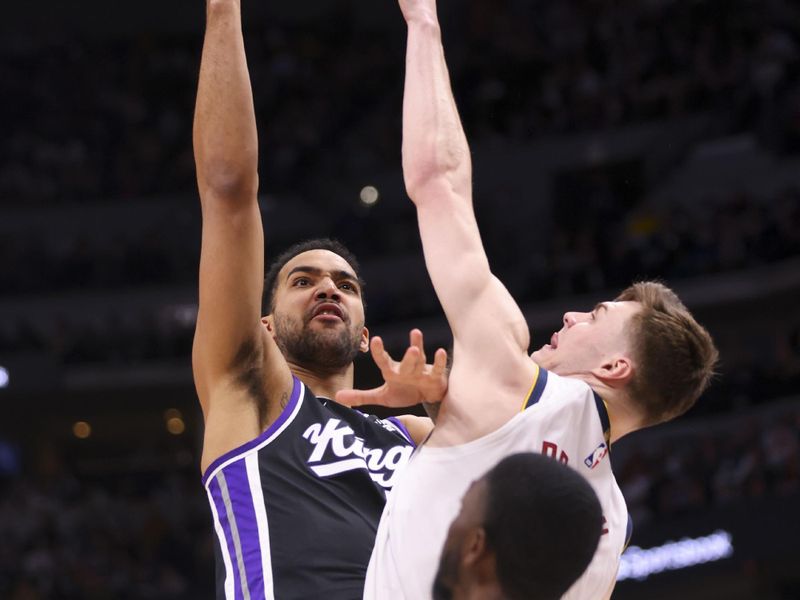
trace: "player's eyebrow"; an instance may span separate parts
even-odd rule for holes
[[[319,268],[315,267],[301,265],[293,268],[287,275],[287,280],[294,274],[299,272],[317,276],[323,275],[323,270]],[[352,281],[358,283],[358,278],[353,274],[345,270],[336,270],[331,272],[331,275],[334,280],[338,280],[347,279]]]

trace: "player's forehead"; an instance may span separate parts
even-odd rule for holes
[[[348,275],[355,278],[357,274],[347,261],[339,255],[329,250],[323,249],[314,249],[302,252],[291,258],[282,268],[279,274],[279,283],[285,282],[292,273],[304,272],[310,274],[322,274]]]

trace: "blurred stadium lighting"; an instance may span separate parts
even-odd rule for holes
[[[363,187],[359,195],[361,203],[367,206],[371,206],[377,203],[380,197],[379,191],[373,186],[370,185]]]
[[[173,418],[182,418],[182,414],[179,409],[171,408],[164,411],[164,416],[165,422]]]
[[[192,326],[196,322],[198,306],[195,304],[183,304],[172,307],[172,316],[179,324],[186,326]]]
[[[0,366],[0,389],[8,387],[10,382],[10,374],[8,370],[4,367]]]
[[[643,549],[636,546],[629,547],[622,556],[617,581],[629,579],[643,580],[651,575],[671,570],[677,570],[701,564],[720,560],[731,557],[734,551],[731,534],[723,530],[719,530],[712,534],[698,539],[684,538],[677,542],[668,542],[660,546],[647,549]]]
[[[183,420],[179,417],[173,417],[167,420],[166,425],[168,432],[173,435],[178,435],[182,434],[185,430],[185,424]]]
[[[185,430],[185,423],[182,417],[182,413],[177,409],[171,408],[165,411],[164,416],[166,428],[169,433],[173,435],[181,435]]]
[[[76,438],[82,439],[86,439],[91,436],[91,427],[88,422],[83,421],[79,421],[74,424],[72,430]]]

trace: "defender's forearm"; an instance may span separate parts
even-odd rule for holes
[[[403,169],[408,193],[415,202],[427,201],[428,196],[437,196],[431,189],[444,182],[458,196],[467,199],[471,198],[471,165],[469,149],[452,92],[442,44],[439,24],[435,14],[428,12],[412,17],[408,22],[405,89],[403,111]]]

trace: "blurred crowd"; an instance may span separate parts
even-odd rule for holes
[[[105,231],[100,226],[93,232],[63,232],[57,237],[47,237],[28,230],[14,232],[0,237],[0,279],[3,283],[3,296],[38,294],[50,294],[80,290],[111,290],[149,286],[193,283],[196,278],[200,244],[198,223],[192,222],[190,230],[181,230],[177,218],[149,225],[142,231]]]
[[[800,149],[800,7],[787,0],[710,0],[703,2],[616,0],[469,0],[443,17],[452,77],[469,137],[476,142],[497,136],[522,140],[546,134],[600,129],[708,110],[725,116],[727,131],[753,130],[776,152]],[[201,39],[144,36],[128,41],[39,40],[11,35],[1,42],[0,94],[10,100],[4,114],[8,129],[0,140],[0,204],[110,200],[194,190],[194,180],[190,138]],[[404,43],[399,27],[389,30],[354,27],[352,13],[357,7],[344,3],[322,19],[291,26],[270,25],[248,31],[247,46],[261,136],[269,150],[261,164],[262,178],[274,192],[311,185],[307,172],[363,177],[399,161],[399,122]]]
[[[523,301],[623,286],[635,278],[659,276],[671,280],[758,266],[800,255],[800,189],[789,188],[770,198],[757,198],[746,193],[694,201],[625,209],[609,190],[603,176],[593,178],[591,189],[582,193],[579,206],[567,197],[555,197],[556,208],[572,215],[532,240],[525,234],[529,224],[509,216],[494,216],[481,231],[494,268]],[[47,240],[28,231],[15,232],[0,238],[0,279],[5,297],[84,290],[106,290],[195,283],[199,256],[199,222],[177,210],[142,231],[63,233]],[[394,220],[392,236],[384,235],[376,220],[381,218],[367,210],[334,227],[330,233],[346,242],[365,264],[394,255],[409,255],[420,253],[416,219]],[[394,314],[371,315],[379,322],[393,319]],[[399,249],[391,238],[406,240]],[[272,240],[266,254],[274,254]]]
[[[0,548],[0,597],[9,600],[141,600],[210,598],[213,587],[213,551],[207,503],[195,469],[154,471],[146,474],[136,473],[119,474],[99,480],[79,479],[65,467],[55,473],[0,481],[0,535],[4,541]]]
[[[791,151],[800,126],[800,7],[787,1],[713,0],[702,2],[611,0],[469,0],[457,6],[441,3],[451,73],[468,134],[473,140],[516,139],[613,127],[704,111],[727,116],[727,132],[747,129],[774,150]],[[48,40],[10,36],[1,40],[0,92],[9,99],[6,133],[0,137],[0,205],[171,198],[194,194],[191,123],[201,40],[197,37],[146,36],[125,40]],[[493,268],[521,304],[560,296],[618,289],[638,278],[662,277],[670,282],[767,264],[800,255],[800,190],[790,188],[771,198],[738,195],[632,207],[619,199],[610,174],[598,171],[572,177],[568,186],[554,186],[554,224],[532,242],[521,219],[491,210],[496,198],[475,198],[482,233]],[[107,306],[78,316],[60,306],[60,298],[88,293],[123,295],[143,290],[195,287],[199,247],[197,216],[182,205],[165,218],[137,228],[66,230],[46,235],[32,226],[3,232],[0,241],[2,300],[53,297],[46,319],[0,317],[0,356],[23,353],[46,357],[57,364],[148,363],[188,357],[194,318],[191,305]],[[404,41],[402,29],[355,27],[351,5],[344,3],[323,18],[293,25],[256,26],[247,33],[247,47],[261,136],[268,144],[260,170],[271,192],[299,191],[311,204],[328,199],[302,193],[310,171],[346,179],[398,165]],[[369,288],[369,322],[373,326],[440,314],[432,288],[425,282],[413,210],[387,221],[379,207],[341,212],[325,232],[343,240],[360,256],[366,271],[379,274]],[[397,286],[387,286],[385,272],[418,273],[403,285],[401,303]],[[760,367],[748,362],[742,371],[758,382]],[[267,256],[276,254],[278,234],[269,234]],[[792,380],[794,370],[785,368],[777,380]],[[775,344],[785,343],[786,331],[778,331]],[[331,222],[319,203],[317,218]]]
[[[776,416],[763,414],[741,418],[730,424],[703,429],[696,426],[680,435],[666,437],[658,443],[637,449],[624,465],[615,465],[615,471],[634,523],[642,524],[674,515],[687,514],[710,507],[729,505],[743,499],[755,499],[771,496],[790,496],[800,494],[800,405],[796,401],[793,407]]]
[[[521,303],[586,292],[621,289],[635,279],[660,277],[672,283],[693,277],[754,267],[800,256],[800,191],[788,188],[773,198],[754,198],[746,195],[623,211],[606,193],[586,195],[584,216],[554,228],[550,236],[531,244],[521,230],[484,228],[484,238],[494,269]],[[176,284],[194,288],[199,247],[196,228],[189,224],[184,235],[168,235],[175,227],[175,219],[166,220],[143,234],[94,238],[82,236],[52,244],[33,244],[26,235],[9,236],[0,241],[1,254],[11,259],[0,263],[0,275],[7,298],[27,294],[95,290],[130,290]],[[40,320],[0,319],[0,355],[21,352],[47,354],[60,364],[109,362],[126,363],[148,362],[188,356],[194,322],[191,310],[162,304],[134,311],[110,302],[104,311],[83,315],[79,321],[60,314],[57,301],[46,325]],[[399,292],[374,280],[368,288],[369,321],[372,326],[436,314],[438,306],[431,286],[422,284],[411,293],[404,287],[403,303],[396,302]],[[363,265],[373,271],[391,270],[390,248],[377,246],[369,253],[361,254]],[[403,238],[414,241],[415,249],[407,251],[423,275],[414,219],[395,223],[395,230],[409,230]],[[357,254],[365,240],[354,237]],[[508,219],[508,227],[525,225]]]
[[[25,476],[0,476],[0,597],[10,600],[42,600],[53,598],[68,600],[160,600],[209,598],[213,584],[213,550],[207,502],[194,464],[182,466],[171,455],[153,456],[148,468],[124,467],[110,462],[106,471],[88,470],[85,463],[68,464],[53,447],[47,457]],[[745,500],[751,503],[770,497],[800,497],[800,410],[796,403],[768,411],[763,410],[709,427],[698,423],[690,429],[650,439],[620,463],[615,460],[615,472],[637,529],[652,520],[663,521],[678,515],[711,515],[708,511]]]
[[[528,140],[546,135],[601,130],[708,111],[720,117],[724,133],[747,131],[774,153],[800,152],[800,4],[786,0],[590,0],[464,0],[444,21],[450,71],[470,140]],[[9,36],[0,41],[0,94],[7,99],[0,145],[0,206],[116,202],[195,194],[191,128],[201,38],[144,36],[124,41],[48,40]],[[213,565],[208,509],[193,459],[162,456],[141,467],[88,472],[50,450],[28,475],[0,467],[0,599],[186,599],[209,597]],[[623,206],[608,175],[600,170],[554,191],[554,226],[532,243],[518,220],[482,219],[494,199],[475,198],[483,235],[494,269],[521,304],[563,296],[622,288],[634,279],[660,277],[670,282],[751,268],[800,257],[800,190],[791,187],[769,198],[741,194],[653,205]],[[263,151],[260,172],[271,193],[301,192],[322,210],[327,198],[318,195],[327,178],[357,179],[399,164],[404,37],[399,30],[357,29],[350,13],[356,3],[344,3],[322,20],[289,26],[272,25],[247,31],[247,48]],[[188,360],[194,324],[193,306],[109,307],[77,317],[59,314],[59,297],[85,292],[103,294],[195,286],[199,248],[199,223],[178,213],[137,231],[43,234],[35,230],[5,231],[0,238],[0,288],[8,302],[52,295],[53,313],[45,320],[0,318],[0,356],[31,354],[64,365],[125,365]],[[780,411],[758,411],[710,428],[666,436],[614,466],[635,522],[693,513],[747,499],[800,494],[800,412],[796,406]],[[405,281],[402,299],[379,281],[367,287],[371,325],[436,315],[439,307],[424,274],[414,214],[386,225],[377,210],[363,209],[334,224],[331,232],[360,254],[365,270],[410,274],[397,260],[418,269],[422,283]],[[694,412],[717,412],[796,394],[800,386],[800,313],[776,318],[752,353],[723,354],[722,374]]]
[[[463,57],[465,69],[458,72],[469,122],[477,125],[478,130],[494,129],[505,135],[524,138],[543,132],[558,132],[611,127],[649,119],[676,116],[699,110],[731,110],[738,126],[751,126],[764,115],[765,103],[797,87],[798,25],[800,14],[795,3],[781,1],[715,0],[688,3],[675,0],[606,0],[561,2],[510,0],[501,3],[507,10],[497,10],[497,2],[484,0],[470,3],[468,30],[470,38],[469,55]],[[794,97],[792,111],[800,109]],[[479,115],[496,115],[491,121]]]
[[[672,282],[688,278],[760,266],[800,255],[800,189],[789,188],[771,198],[756,198],[746,193],[683,200],[659,206],[647,205],[626,210],[609,190],[607,178],[594,176],[589,187],[582,186],[579,204],[568,197],[555,197],[556,208],[570,215],[557,223],[540,248],[523,234],[526,224],[509,219],[506,228],[499,232],[505,240],[493,238],[493,231],[487,231],[487,247],[498,249],[492,257],[493,267],[521,300],[528,300],[623,287],[636,279],[662,278]]]

